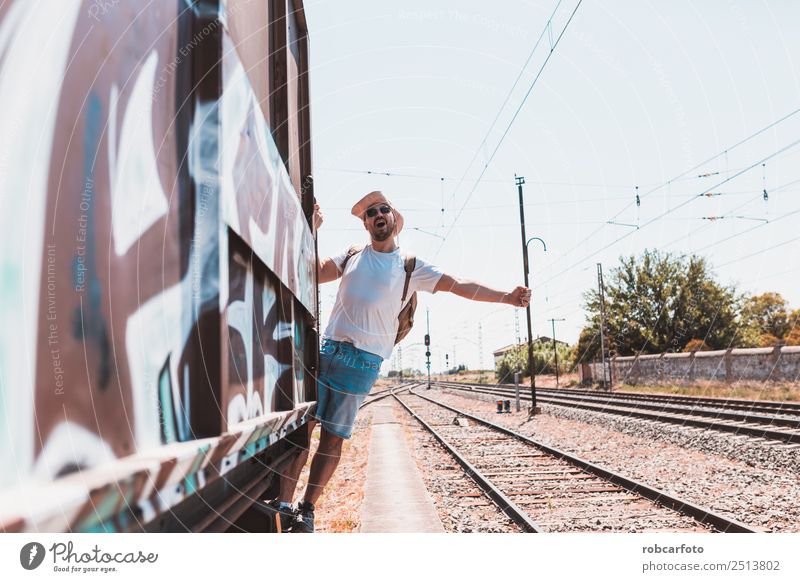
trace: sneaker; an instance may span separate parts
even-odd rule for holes
[[[276,500],[268,501],[265,500],[261,501],[257,501],[254,505],[256,508],[270,517],[279,516],[280,532],[286,532],[292,526],[297,510],[295,504]]]
[[[291,533],[314,533],[314,504],[304,501],[299,504],[292,524],[290,530]]]

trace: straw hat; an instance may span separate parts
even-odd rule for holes
[[[395,227],[394,234],[397,235],[402,230],[404,222],[403,216],[399,213],[392,203],[385,197],[381,191],[374,191],[369,193],[357,202],[351,209],[351,213],[358,218],[363,221],[365,217],[365,213],[368,208],[379,203],[385,203],[391,208],[395,218]]]

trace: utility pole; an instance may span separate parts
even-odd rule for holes
[[[483,354],[482,331],[481,323],[479,321],[478,326],[478,338],[479,360],[479,366],[480,370],[479,377],[479,381],[483,381],[483,371],[484,367]]]
[[[402,346],[398,345],[397,356],[398,354],[398,362],[399,370],[398,375],[402,383],[403,373],[403,369],[402,350]]]
[[[430,359],[431,352],[430,351],[430,334],[429,313],[429,309],[426,307],[427,331],[424,341],[426,348],[425,354],[427,359],[427,375],[428,377],[427,388],[429,391],[431,387],[430,374],[430,370],[431,366]]]
[[[555,364],[556,388],[560,387],[559,386],[559,379],[558,362],[557,349],[555,329],[555,321],[565,321],[565,318],[556,319],[552,318],[549,320],[552,324],[552,341],[554,354]]]
[[[603,389],[610,389],[610,379],[607,370],[607,365],[605,327],[606,323],[605,316],[604,293],[604,287],[602,265],[601,263],[597,263],[598,273],[598,288],[600,303],[600,328],[601,350],[603,377]]]
[[[530,288],[529,281],[529,263],[527,241],[525,227],[523,188],[525,181],[524,177],[515,175],[515,182],[518,188],[520,219],[522,242],[524,281],[525,287]],[[534,415],[537,411],[535,375],[533,356],[532,334],[531,311],[531,304],[529,303],[526,309],[528,340],[527,338],[528,358],[528,367],[530,372],[531,386],[531,410],[530,414]]]

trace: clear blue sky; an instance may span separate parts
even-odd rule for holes
[[[574,343],[585,320],[581,294],[596,283],[596,263],[602,262],[607,274],[622,256],[654,247],[681,253],[696,252],[709,258],[720,280],[752,293],[775,290],[800,308],[800,180],[800,144],[724,184],[715,185],[800,138],[800,113],[670,184],[666,182],[800,107],[800,3],[791,1],[722,0],[653,2],[638,0],[584,1],[476,189],[474,184],[550,49],[547,33],[491,133],[489,129],[558,0],[498,3],[470,1],[392,3],[326,0],[305,2],[311,37],[311,91],[316,195],[326,216],[319,240],[320,254],[327,255],[368,238],[360,223],[349,214],[349,207],[368,190],[383,189],[407,218],[400,246],[438,264],[445,272],[509,289],[523,281],[515,173],[525,176],[527,234],[545,239],[548,252],[531,242],[534,335],[550,334],[549,317],[566,318],[557,327],[558,338]],[[491,351],[516,340],[513,307],[470,302],[449,294],[421,295],[416,328],[404,343],[403,365],[421,367],[426,307],[430,307],[434,370],[444,366],[444,353],[474,369],[479,366],[478,321],[482,329],[482,363],[491,368]],[[578,0],[563,0],[553,21],[551,36],[555,39]],[[324,325],[335,296],[336,284],[326,284],[321,291]],[[423,175],[431,179],[376,176],[342,170],[366,170]],[[521,335],[525,335],[524,310],[519,310]],[[770,200],[761,197],[764,176]],[[642,206],[633,204],[637,184]],[[696,197],[710,190],[721,196]],[[606,224],[610,220],[642,228]],[[724,216],[712,222],[702,217]],[[705,179],[696,175],[719,172]]]

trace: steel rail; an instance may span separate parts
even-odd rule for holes
[[[682,414],[777,426],[783,426],[795,429],[800,429],[800,415],[795,413],[794,417],[756,414],[752,414],[748,411],[725,410],[724,405],[720,404],[720,409],[714,409],[710,407],[688,408],[683,404],[666,402],[660,399],[644,399],[608,398],[606,394],[593,393],[587,395],[555,390],[543,391],[550,396],[551,402],[560,401],[580,401],[601,403],[605,405],[618,406],[626,406],[648,410],[656,410],[669,413]],[[511,394],[507,388],[495,388],[498,393]],[[440,385],[447,385],[447,383],[440,383]]]
[[[719,398],[709,398],[674,396],[662,394],[656,394],[621,392],[601,393],[582,390],[571,390],[567,391],[551,389],[544,389],[549,394],[565,393],[581,397],[599,396],[610,399],[636,401],[659,402],[667,403],[671,405],[680,405],[711,409],[720,408],[734,411],[761,414],[782,414],[795,416],[800,415],[800,405],[791,402],[753,401]]]
[[[383,399],[393,395],[397,391],[401,392],[411,388],[420,384],[419,382],[408,382],[397,386],[391,387],[367,396],[371,399],[363,401],[359,408],[361,409],[372,403]]]
[[[754,533],[758,531],[744,523],[713,512],[709,509],[692,503],[640,482],[618,474],[604,467],[600,466],[534,440],[524,435],[428,397],[417,393],[412,390],[412,394],[481,424],[513,437],[550,455],[555,456],[580,468],[627,490],[667,508],[691,517],[704,525],[708,525],[722,532],[735,533]]]
[[[603,397],[612,398],[620,398],[638,400],[656,400],[674,403],[691,404],[710,407],[741,408],[754,412],[800,414],[800,402],[794,402],[767,400],[748,400],[744,399],[673,395],[658,393],[653,394],[623,391],[599,393],[591,390],[568,388],[564,389],[542,388],[536,390],[545,393],[595,395],[602,394]],[[516,386],[506,383],[481,385],[495,388],[513,390]],[[469,386],[476,384],[465,382],[446,381],[450,384]]]
[[[657,401],[618,399],[611,399],[601,396],[561,395],[549,393],[549,397],[554,400],[565,401],[592,402],[600,404],[623,407],[627,406],[647,410],[658,410],[663,412],[696,416],[776,426],[782,426],[795,429],[800,428],[800,417],[790,418],[792,417],[757,414],[752,414],[742,411],[706,408],[688,408],[684,405],[668,403]]]
[[[512,521],[518,525],[527,533],[542,533],[542,529],[527,513],[510,499],[487,477],[464,457],[440,434],[395,394],[393,394],[396,400],[440,443],[461,466],[465,472],[479,487]],[[412,390],[411,394],[415,394]]]
[[[790,443],[800,442],[800,432],[787,432],[769,429],[762,426],[747,426],[689,418],[665,411],[659,413],[636,410],[637,404],[631,404],[626,407],[622,405],[601,405],[539,395],[536,400],[546,403],[572,408],[576,408],[616,415],[653,420],[675,424],[738,434],[748,436]],[[450,385],[436,382],[436,385],[452,389],[493,395],[512,396],[506,389],[493,389],[488,386],[469,385]],[[691,410],[687,410],[681,414],[693,416]],[[526,395],[520,394],[521,400],[530,400]],[[745,422],[745,418],[740,418],[741,422]]]

